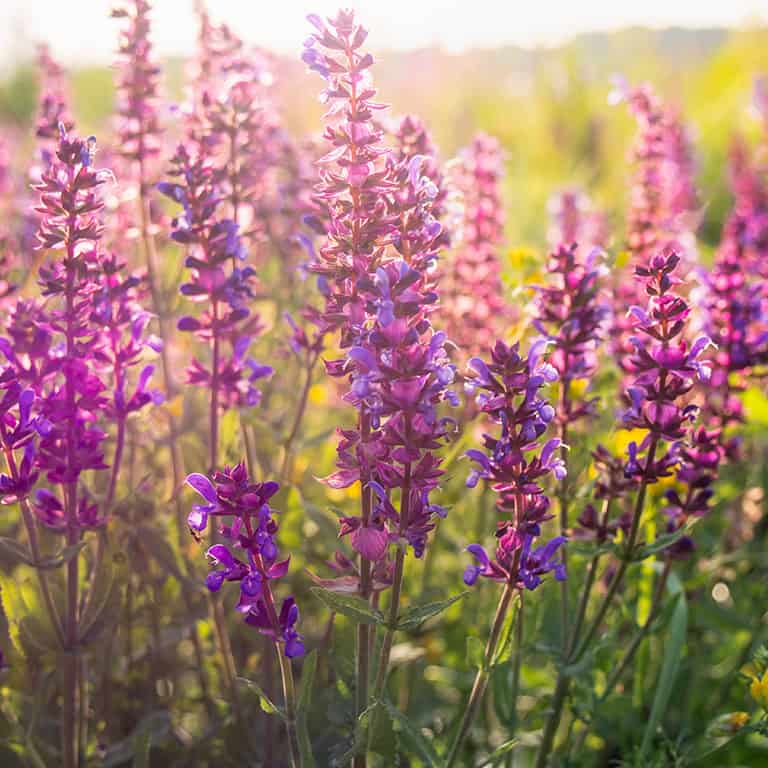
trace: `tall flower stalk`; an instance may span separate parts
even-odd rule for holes
[[[276,536],[279,527],[268,501],[280,490],[276,482],[255,483],[251,481],[244,463],[213,473],[212,480],[201,474],[190,474],[186,481],[203,499],[203,503],[195,505],[188,519],[190,528],[199,533],[206,530],[210,519],[228,518],[219,530],[225,543],[216,543],[205,553],[214,568],[206,578],[206,587],[216,594],[227,581],[239,583],[239,598],[236,609],[245,622],[272,640],[278,657],[282,677],[291,768],[296,768],[300,765],[296,734],[296,708],[295,689],[290,659],[304,654],[303,639],[296,629],[299,613],[294,598],[290,595],[283,600],[278,614],[272,584],[287,574],[290,558],[279,561]]]
[[[567,245],[561,245],[551,254],[547,267],[551,282],[537,290],[534,325],[553,346],[550,362],[559,375],[559,389],[556,407],[556,419],[561,447],[561,458],[567,467],[570,430],[579,422],[594,416],[598,398],[584,398],[574,390],[574,384],[591,380],[597,370],[597,351],[603,325],[609,312],[599,296],[601,270],[598,260],[601,251],[594,250],[584,259],[579,258],[576,240]],[[567,472],[558,487],[560,536],[566,537],[569,527],[569,501],[571,492]],[[561,627],[564,654],[568,652],[569,630],[568,586],[563,581]],[[565,545],[562,549],[563,562],[567,563]]]
[[[118,95],[118,130],[119,146],[128,174],[137,186],[137,219],[142,253],[154,315],[157,319],[162,380],[165,399],[172,401],[178,391],[169,350],[173,336],[169,313],[169,300],[164,291],[155,237],[156,226],[151,194],[154,184],[156,167],[162,148],[162,128],[159,117],[159,83],[160,69],[153,57],[151,34],[151,3],[147,0],[127,0],[113,9],[112,16],[123,21],[118,51],[117,80]],[[168,449],[171,461],[171,494],[174,504],[177,539],[180,547],[186,539],[187,531],[179,489],[183,483],[184,467],[178,424],[170,402],[166,412]],[[207,701],[207,684],[198,629],[194,626],[190,631],[201,689]]]
[[[566,539],[559,535],[544,544],[536,545],[543,523],[552,517],[542,483],[550,473],[561,481],[567,471],[558,450],[562,446],[559,437],[550,438],[542,447],[540,440],[555,417],[555,409],[540,394],[541,388],[558,379],[556,370],[541,358],[547,342],[536,342],[527,356],[520,354],[519,344],[509,346],[498,340],[493,348],[490,363],[474,357],[469,363],[471,388],[476,391],[479,407],[499,429],[498,435],[483,434],[483,450],[471,449],[466,455],[476,464],[467,481],[468,487],[475,487],[482,478],[497,495],[496,507],[502,518],[497,524],[495,534],[497,541],[495,556],[491,557],[479,543],[466,547],[476,562],[468,566],[463,578],[467,585],[474,585],[481,576],[500,583],[503,587],[484,653],[483,662],[477,672],[474,683],[446,761],[446,768],[456,765],[485,691],[509,608],[515,595],[519,596],[517,622],[522,621],[522,590],[536,590],[546,574],[553,572],[559,581],[566,579],[565,565],[556,555]]]
[[[503,171],[503,160],[499,142],[491,136],[480,134],[460,154],[448,175],[447,183],[454,186],[460,191],[463,202],[463,214],[458,230],[452,240],[453,249],[440,268],[440,307],[436,325],[445,331],[466,358],[491,347],[503,330],[503,320],[507,310],[503,295],[499,251],[503,237],[504,216],[499,184]]]
[[[582,636],[573,638],[566,663],[573,664],[582,656],[597,634],[617,592],[623,584],[628,567],[636,559],[641,518],[650,486],[671,475],[680,460],[679,455],[697,411],[696,406],[683,404],[696,379],[709,380],[710,368],[698,358],[711,342],[703,335],[690,345],[683,339],[690,310],[688,302],[674,290],[682,282],[674,273],[680,263],[680,257],[673,249],[651,257],[646,266],[637,266],[635,273],[648,299],[646,309],[635,305],[629,310],[635,335],[630,338],[635,351],[631,359],[632,381],[626,392],[627,409],[622,413],[622,423],[625,428],[642,430],[646,436],[639,442],[629,442],[624,474],[638,483],[631,516],[626,525],[626,538],[620,559],[600,604]],[[561,675],[553,699],[552,712],[546,724],[536,764],[540,768],[544,768],[553,745],[570,679]]]
[[[322,159],[318,196],[327,203],[330,219],[327,238],[310,270],[320,275],[326,302],[320,329],[326,332],[338,329],[346,357],[325,363],[329,375],[349,378],[352,386],[343,399],[358,410],[357,428],[340,430],[337,471],[324,481],[335,489],[361,483],[361,514],[342,518],[341,536],[348,536],[360,559],[358,591],[365,600],[391,582],[389,626],[384,635],[373,693],[378,700],[384,689],[399,608],[407,547],[421,558],[435,517],[445,514],[429,497],[442,473],[435,450],[446,435],[447,423],[437,417],[436,406],[446,398],[454,373],[446,355],[444,334],[433,332],[427,316],[436,299],[431,273],[440,226],[430,211],[437,188],[420,170],[425,159],[418,155],[401,162],[386,158],[380,145],[381,133],[372,122],[375,94],[368,71],[374,59],[359,50],[367,34],[350,13],[341,11],[334,19],[309,18],[317,30],[307,42],[303,60],[330,83],[322,97],[329,105],[325,137],[335,148]],[[358,625],[356,711],[360,714],[368,706],[370,641],[368,625]],[[394,564],[387,564],[390,544],[395,545]],[[355,766],[366,765],[365,753],[354,757]],[[392,499],[393,493],[399,497],[399,510]]]

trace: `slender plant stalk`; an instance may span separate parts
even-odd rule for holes
[[[292,456],[292,450],[294,442],[299,433],[308,402],[314,369],[319,357],[318,353],[309,352],[306,369],[306,376],[291,429],[285,441],[283,448],[283,459],[280,474],[281,481],[286,479],[290,464],[290,460]]]
[[[599,609],[581,642],[576,644],[565,660],[566,664],[573,664],[581,658],[593,640],[611,605],[614,596],[620,587],[632,557],[637,540],[638,531],[647,493],[649,471],[654,461],[659,438],[654,434],[649,447],[646,462],[633,513],[631,525],[624,554]],[[545,768],[554,743],[554,739],[562,716],[563,708],[570,685],[570,677],[561,670],[558,679],[552,701],[552,710],[545,726],[535,768]]]
[[[658,445],[658,438],[654,436],[649,447],[645,469],[637,497],[624,555],[621,560],[618,568],[609,586],[603,601],[584,638],[575,654],[574,662],[580,658],[593,639],[610,607],[612,600],[622,583],[623,579],[632,557],[637,540],[640,519],[644,508],[648,485],[648,471],[653,463]]]
[[[289,748],[289,763],[292,768],[300,768],[301,762],[299,755],[296,731],[296,697],[295,686],[291,664],[285,653],[284,647],[278,642],[273,642],[281,673],[286,719],[286,726]],[[276,637],[279,635],[279,621],[269,581],[264,580],[262,594],[267,614]],[[254,554],[256,564],[261,572],[266,572],[260,554]],[[253,536],[253,532],[250,521],[246,515],[244,521],[249,538]]]
[[[568,650],[569,655],[574,651],[580,636],[591,594],[596,578],[600,560],[602,555],[598,552],[592,558],[588,567],[586,579],[583,588],[571,636],[570,644]],[[609,517],[611,501],[611,498],[606,498],[603,503],[603,507],[600,516],[601,528],[604,528]]]
[[[562,460],[568,470],[568,424],[567,418],[569,410],[569,382],[566,378],[562,384],[560,408],[562,420],[561,424],[560,437],[562,445],[560,449]],[[562,651],[564,655],[568,652],[570,640],[568,628],[569,624],[569,609],[568,580],[564,579],[560,584],[561,590],[561,631]],[[560,536],[567,537],[568,523],[569,471],[559,484],[559,520]],[[560,554],[563,565],[567,569],[567,541],[564,541],[560,548]],[[568,354],[566,351],[565,358],[566,369],[568,361]]]
[[[387,619],[386,629],[379,655],[379,660],[374,684],[373,697],[374,701],[380,701],[383,696],[396,629],[399,613],[403,582],[406,549],[402,541],[402,537],[408,525],[410,505],[411,463],[405,465],[403,482],[401,492],[401,504],[399,530],[400,540],[397,550],[393,575],[393,580]],[[377,709],[372,716],[369,731],[369,741],[375,732],[378,713]]]
[[[523,657],[522,652],[524,633],[524,613],[523,608],[524,594],[522,590],[519,593],[519,602],[517,612],[515,619],[515,655],[513,663],[513,675],[511,687],[510,699],[512,703],[512,725],[511,730],[513,734],[517,724],[517,711],[516,704],[519,694],[522,660]]]
[[[104,503],[105,509],[110,509],[115,496],[116,488],[122,461],[122,457],[124,452],[125,436],[125,418],[122,414],[118,419],[117,426],[117,433],[115,449],[112,463],[112,467],[107,495]]]
[[[166,309],[156,270],[157,258],[155,239],[151,229],[151,209],[149,196],[147,192],[149,186],[143,153],[139,153],[139,206],[140,234],[153,308],[158,320],[159,332],[163,343],[160,350],[160,355],[163,383],[167,397],[171,399],[175,393],[175,385],[168,350],[170,333]],[[168,441],[171,464],[173,489],[171,494],[174,504],[177,537],[180,553],[184,553],[187,530],[180,492],[183,482],[183,461],[176,420],[172,413],[168,409]],[[213,703],[210,697],[201,644],[196,624],[189,629],[196,661],[195,665],[202,696],[209,716],[214,713]],[[191,611],[193,606],[185,590],[182,590],[187,609]],[[192,567],[187,557],[182,557],[188,575],[192,573]]]
[[[66,612],[65,635],[64,686],[62,693],[62,755],[64,768],[76,768],[79,761],[78,737],[79,733],[78,683],[79,605],[79,557],[75,556],[68,561],[66,572]],[[74,214],[68,224],[69,234],[67,242],[66,313],[66,360],[72,360],[76,357],[75,331],[72,320],[74,309],[75,289],[74,285],[75,267],[74,237],[77,223]],[[67,432],[66,449],[67,476],[71,478],[75,465],[75,430],[74,417],[76,406],[76,393],[71,374],[67,372],[65,383],[67,410],[70,416]],[[65,511],[67,522],[66,540],[69,546],[78,545],[80,538],[77,515],[77,482],[69,479],[65,486]]]
[[[355,695],[356,713],[358,717],[367,708],[370,668],[370,636],[368,624],[359,623],[357,627],[356,636],[356,684]],[[368,600],[371,594],[371,562],[361,555],[360,560],[360,594],[363,599]],[[361,526],[367,526],[371,516],[371,491],[366,482],[361,482]],[[361,442],[366,442],[370,432],[370,422],[368,417],[363,411],[360,415],[360,426]],[[353,768],[366,768],[367,762],[367,756],[364,750],[354,756],[352,760]]]
[[[455,765],[467,736],[470,730],[488,683],[491,665],[512,598],[516,590],[515,586],[507,582],[502,593],[491,628],[484,655],[483,664],[477,672],[471,692],[457,733],[447,757],[444,768],[451,768]]]
[[[284,646],[276,642],[275,647],[277,653],[281,674],[284,696],[286,719],[286,727],[288,732],[289,756],[291,768],[298,768],[301,764],[297,743],[296,728],[296,697],[295,686],[291,664],[285,653]]]
[[[64,647],[65,637],[61,619],[52,597],[46,571],[35,566],[38,581],[49,618],[60,645]],[[19,500],[20,507],[34,564],[40,563],[42,559],[35,519],[26,497]],[[14,480],[18,480],[18,468],[11,448],[5,447],[4,453],[9,473]],[[0,423],[0,430],[5,434],[5,426]],[[3,440],[4,447],[6,444]]]
[[[405,558],[405,548],[400,544],[397,549],[387,621],[387,626],[381,648],[375,681],[373,696],[374,700],[379,700],[383,694],[399,613],[403,582]],[[408,524],[410,499],[411,466],[409,462],[405,467],[402,489],[400,519],[400,536],[402,536]]]

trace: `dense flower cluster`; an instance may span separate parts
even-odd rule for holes
[[[238,225],[240,234],[249,251],[255,254],[257,244],[274,235],[275,220],[283,203],[278,186],[283,176],[291,176],[296,170],[294,153],[298,152],[282,127],[269,95],[269,88],[273,82],[272,63],[269,56],[261,50],[249,50],[242,41],[228,26],[213,23],[204,9],[200,15],[198,71],[194,80],[191,103],[184,107],[185,126],[189,144],[199,146],[197,153],[208,157],[213,167],[213,181],[231,219]]]
[[[178,322],[179,330],[193,332],[211,348],[211,365],[207,367],[194,357],[187,373],[189,383],[203,386],[210,390],[214,399],[212,411],[222,407],[251,406],[259,403],[260,393],[254,383],[271,373],[271,368],[259,364],[247,355],[251,341],[261,330],[260,320],[248,307],[255,275],[254,268],[242,265],[246,256],[236,222],[219,214],[220,200],[216,186],[214,166],[205,154],[192,154],[184,144],[180,144],[172,161],[172,174],[179,182],[162,182],[157,188],[183,207],[183,214],[173,220],[172,238],[189,249],[184,263],[190,271],[189,281],[181,285],[181,293],[192,301],[205,304],[206,308],[198,317],[184,316]],[[228,356],[224,355],[221,345],[228,342],[231,350]]]
[[[429,194],[431,215],[443,225],[441,232],[435,243],[435,247],[446,248],[450,246],[450,231],[442,224],[446,214],[448,187],[442,170],[437,158],[437,150],[426,127],[418,117],[407,115],[400,121],[395,136],[397,143],[397,162],[401,167],[416,157],[422,158],[418,173],[421,177],[429,180],[434,187],[429,187]],[[412,185],[406,187],[406,193],[413,189]]]
[[[279,527],[268,501],[280,490],[276,482],[251,483],[244,462],[214,473],[212,479],[200,474],[190,474],[185,481],[203,498],[204,503],[195,505],[188,519],[191,530],[199,533],[205,531],[211,518],[228,518],[219,530],[226,543],[213,544],[206,553],[214,568],[207,577],[206,584],[210,592],[218,592],[225,582],[237,582],[239,586],[239,600],[236,607],[246,623],[285,645],[285,654],[289,657],[301,656],[304,652],[303,640],[296,628],[299,615],[293,596],[285,597],[278,615],[273,594],[273,582],[286,575],[291,557],[279,561],[276,535]]]
[[[648,85],[630,88],[622,84],[615,94],[617,99],[626,101],[638,124],[638,131],[632,153],[635,169],[627,217],[627,244],[631,269],[647,265],[649,260],[666,249],[673,248],[690,269],[695,263],[695,252],[691,232],[695,217],[696,196],[693,178],[694,169],[686,132],[671,109],[665,106]],[[621,368],[626,372],[632,372],[632,322],[626,315],[627,307],[642,303],[642,286],[635,281],[626,279],[623,272],[617,271],[614,289],[615,301],[612,335],[614,353]]]
[[[112,17],[126,20],[125,28],[121,32],[119,49],[117,89],[119,94],[118,113],[120,118],[118,129],[119,144],[117,148],[121,154],[131,160],[142,163],[158,154],[160,150],[160,129],[158,117],[158,82],[160,69],[152,57],[152,46],[149,34],[151,4],[146,0],[129,0],[112,11]]]
[[[325,138],[336,146],[323,160],[318,196],[327,202],[330,216],[329,235],[310,269],[322,276],[327,301],[323,318],[325,330],[339,329],[347,357],[325,363],[331,376],[349,376],[352,386],[344,398],[360,411],[358,428],[340,431],[338,470],[325,481],[336,489],[361,482],[370,501],[359,516],[343,517],[341,535],[350,534],[353,547],[367,560],[379,561],[386,555],[389,542],[404,538],[420,558],[435,516],[445,512],[428,499],[442,473],[435,451],[446,434],[448,422],[437,417],[436,407],[443,399],[453,397],[447,392],[455,371],[446,358],[445,335],[433,331],[426,317],[437,299],[431,276],[441,229],[431,210],[437,187],[421,170],[429,161],[419,154],[401,159],[384,156],[379,144],[381,133],[372,122],[373,92],[368,72],[373,57],[358,50],[367,35],[350,14],[342,12],[327,24],[317,17],[309,18],[318,31],[308,40],[303,59],[330,82],[323,97],[331,103],[329,114],[339,118],[326,128]],[[392,489],[401,489],[399,512],[389,499]],[[320,46],[333,53],[320,53]]]
[[[705,327],[717,348],[713,356],[713,371],[706,412],[717,428],[724,428],[743,420],[743,409],[738,393],[746,387],[747,378],[755,367],[768,363],[768,298],[763,277],[765,259],[768,255],[768,182],[746,155],[743,145],[736,143],[731,152],[731,180],[735,199],[733,208],[726,221],[713,267],[704,276]],[[738,454],[738,439],[724,437],[729,456],[734,457]]]
[[[554,346],[549,361],[558,372],[562,388],[557,419],[561,425],[569,425],[595,412],[597,398],[585,400],[574,396],[570,384],[577,381],[589,381],[597,369],[597,350],[603,326],[609,312],[600,295],[600,280],[605,272],[599,264],[600,251],[594,249],[584,260],[579,257],[576,241],[572,240],[570,245],[560,245],[550,256],[547,267],[553,282],[536,290],[534,327]]]
[[[142,351],[147,344],[156,348],[158,343],[144,338],[147,318],[134,301],[135,278],[120,278],[122,264],[98,250],[102,227],[99,216],[102,206],[97,190],[109,175],[92,167],[96,141],[92,137],[86,141],[67,135],[62,128],[56,159],[42,177],[40,189],[42,219],[39,237],[42,248],[63,251],[64,257],[40,269],[40,283],[46,305],[19,301],[9,324],[10,342],[3,340],[2,349],[20,379],[36,392],[36,410],[49,426],[39,442],[38,467],[45,472],[49,482],[65,486],[64,503],[48,490],[39,490],[34,508],[45,523],[73,534],[80,527],[90,527],[104,521],[88,495],[77,481],[86,470],[106,470],[103,442],[106,436],[98,422],[115,418],[121,424],[129,413],[139,410],[153,398],[146,388],[153,368],[145,367],[131,396],[126,395],[127,369],[139,363]],[[106,376],[113,378],[113,398],[108,397]]]
[[[551,518],[548,499],[541,484],[550,473],[559,480],[565,476],[565,465],[559,456],[560,438],[551,438],[542,447],[539,441],[555,417],[554,408],[539,394],[542,387],[557,380],[557,371],[541,358],[547,342],[542,340],[535,343],[527,356],[521,355],[518,343],[510,347],[499,341],[493,347],[490,364],[474,357],[469,363],[472,387],[478,391],[477,400],[479,406],[500,428],[498,436],[483,434],[484,451],[473,449],[466,454],[477,466],[467,480],[468,487],[475,487],[481,478],[488,481],[497,495],[496,508],[505,518],[497,524],[497,549],[493,561],[480,544],[471,544],[467,549],[479,561],[465,569],[464,582],[472,586],[480,575],[531,590],[540,584],[543,576],[554,570],[557,580],[565,579],[565,569],[555,554],[564,541],[564,537],[555,537],[543,545],[534,546],[543,522]]]
[[[454,242],[454,251],[441,267],[440,288],[441,292],[439,326],[445,329],[452,341],[468,356],[490,347],[503,329],[503,321],[506,311],[501,280],[501,266],[498,252],[503,238],[503,210],[498,183],[502,173],[502,156],[498,141],[492,137],[480,134],[461,154],[451,173],[451,181],[457,185],[462,194],[464,210],[461,232]]]

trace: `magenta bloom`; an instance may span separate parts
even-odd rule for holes
[[[609,311],[600,294],[600,280],[604,273],[598,263],[600,252],[595,250],[583,261],[579,256],[575,240],[570,246],[561,245],[550,256],[547,267],[552,282],[536,290],[534,327],[550,342],[552,349],[549,360],[563,383],[560,412],[556,415],[560,425],[568,425],[593,413],[597,398],[582,401],[572,396],[567,387],[571,382],[592,379],[597,367],[597,352]]]
[[[322,98],[331,104],[329,116],[342,115],[341,120],[329,120],[324,136],[334,148],[322,159],[318,197],[326,203],[330,220],[326,239],[309,269],[320,276],[325,302],[320,328],[324,332],[338,330],[346,358],[325,362],[329,375],[349,378],[350,388],[343,398],[359,411],[357,428],[340,430],[337,471],[324,480],[330,487],[341,488],[360,482],[367,500],[361,515],[342,518],[341,536],[349,535],[353,547],[365,560],[385,560],[390,542],[405,540],[421,558],[430,532],[444,510],[429,499],[443,473],[436,453],[452,423],[438,416],[437,407],[443,400],[456,401],[449,388],[455,373],[447,358],[445,334],[433,331],[428,318],[438,298],[432,276],[442,229],[432,210],[438,190],[429,175],[430,158],[420,155],[387,156],[380,145],[381,133],[373,121],[374,95],[369,73],[373,58],[359,50],[366,35],[350,13],[340,12],[334,20],[309,19],[318,31],[306,42],[303,60],[329,82]],[[400,489],[400,510],[390,502],[390,491]]]
[[[477,401],[481,408],[499,428],[498,436],[483,434],[484,450],[471,449],[466,455],[478,466],[468,476],[467,487],[474,487],[484,478],[497,495],[496,508],[506,518],[498,523],[496,534],[498,543],[494,561],[478,543],[467,547],[480,564],[467,567],[464,582],[472,586],[480,575],[533,591],[540,583],[543,576],[553,570],[558,581],[565,578],[565,567],[554,555],[566,539],[557,537],[543,545],[534,546],[535,539],[541,535],[541,523],[552,518],[542,484],[550,473],[558,480],[565,478],[566,468],[559,454],[561,440],[552,437],[542,447],[539,442],[555,416],[554,409],[539,393],[540,388],[558,379],[555,369],[540,358],[547,344],[544,340],[535,343],[527,357],[520,354],[518,344],[509,347],[499,340],[493,349],[490,364],[476,358],[470,361],[471,388],[478,392]]]
[[[440,288],[439,325],[466,355],[472,355],[491,346],[502,330],[507,310],[503,297],[500,262],[498,253],[503,237],[503,205],[500,197],[499,182],[503,169],[502,156],[498,141],[490,136],[480,134],[460,155],[451,178],[463,197],[464,212],[459,234],[453,243],[454,251],[440,267]]]
[[[119,141],[117,149],[125,157],[143,164],[149,159],[158,155],[160,148],[160,128],[158,118],[158,82],[160,69],[153,59],[150,35],[150,16],[151,6],[148,0],[126,0],[111,11],[114,18],[124,19],[126,23],[120,34],[117,87],[119,95],[118,111],[119,115],[118,137]]]
[[[299,611],[292,596],[284,599],[279,617],[276,611],[272,583],[287,574],[290,558],[279,560],[276,539],[278,524],[268,502],[280,488],[276,482],[251,483],[244,463],[213,473],[212,479],[197,473],[190,474],[185,481],[203,498],[203,503],[194,505],[188,520],[191,530],[198,532],[206,531],[210,517],[222,518],[220,532],[226,543],[213,545],[206,552],[213,568],[205,581],[209,591],[218,592],[226,582],[239,583],[239,599],[236,608],[248,624],[285,645],[286,655],[290,657],[303,655],[304,649],[302,639],[295,629]]]

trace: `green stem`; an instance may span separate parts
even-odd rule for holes
[[[143,250],[153,310],[157,317],[159,334],[163,342],[160,351],[161,370],[166,395],[170,401],[176,393],[169,353],[171,335],[168,318],[156,267],[158,261],[155,241],[151,228],[151,205],[147,191],[149,187],[144,159],[141,155],[138,163],[140,236]],[[168,408],[167,413],[169,450],[171,462],[175,519],[180,553],[186,552],[184,546],[188,532],[180,492],[183,483],[184,467],[176,420]],[[195,624],[190,631],[196,661],[195,665],[202,696],[209,716],[213,715],[214,707],[210,696],[199,634]],[[186,590],[182,590],[187,611],[191,612],[193,604]],[[187,557],[183,556],[186,571],[191,577],[194,571]]]
[[[370,670],[370,627],[366,624],[361,623],[357,625],[356,642],[356,685],[355,694],[356,716],[360,716],[367,706]],[[369,560],[360,556],[360,596],[367,601],[370,597],[371,591],[371,564]],[[364,527],[368,525],[371,513],[371,490],[368,486],[367,479],[361,479],[361,523]],[[369,417],[362,411],[360,417],[360,424],[361,444],[366,442],[370,432],[370,424]],[[367,768],[367,756],[364,749],[353,757],[352,762],[353,768]]]
[[[455,764],[471,727],[484,694],[488,682],[491,666],[503,625],[516,587],[507,582],[502,593],[491,628],[484,655],[483,664],[477,672],[469,699],[465,708],[461,723],[446,760],[444,768],[452,768]]]
[[[297,743],[296,728],[296,697],[295,686],[291,664],[285,653],[284,645],[275,643],[281,675],[286,715],[286,727],[288,732],[289,758],[291,768],[299,768],[301,761]]]
[[[624,554],[599,609],[582,641],[573,643],[574,647],[564,662],[569,665],[576,663],[583,655],[596,635],[611,605],[614,596],[623,582],[624,576],[632,559],[639,529],[640,520],[644,507],[649,481],[649,471],[652,467],[658,444],[658,438],[654,433],[649,447],[645,466],[633,513],[630,530]],[[561,670],[557,681],[552,703],[552,710],[545,726],[535,768],[545,768],[563,712],[563,707],[570,685],[570,677]]]
[[[658,444],[658,438],[654,435],[648,451],[646,464],[633,513],[631,525],[624,554],[609,586],[603,601],[575,655],[571,660],[573,662],[578,661],[595,636],[611,604],[612,600],[622,583],[632,557],[637,540],[640,520],[644,507],[648,485],[648,471],[652,466]]]
[[[401,503],[399,533],[401,539],[399,543],[396,556],[386,629],[379,658],[373,696],[375,700],[379,700],[383,694],[399,613],[403,582],[405,557],[405,546],[402,538],[407,527],[409,518],[411,474],[411,464],[407,463],[405,467],[403,483],[401,493]]]
[[[561,412],[561,423],[560,438],[562,445],[560,451],[562,460],[568,469],[568,449],[566,448],[568,437],[569,393],[569,380],[565,379],[562,384],[560,408]],[[562,652],[564,656],[568,652],[570,641],[568,629],[569,601],[569,581],[565,579],[560,582],[561,592],[561,632]],[[560,536],[567,537],[568,525],[568,515],[569,471],[560,483],[559,492],[559,520]],[[567,569],[567,543],[565,540],[559,549],[563,565]],[[566,351],[565,361],[567,367],[568,355]]]
[[[605,688],[596,703],[595,708],[604,703],[623,676],[648,633],[660,610],[664,591],[671,569],[672,563],[668,559],[658,580],[647,619],[634,636],[623,656],[608,678]],[[575,754],[579,753],[591,729],[588,724],[580,733],[575,745]]]
[[[48,615],[60,645],[64,648],[65,636],[60,616],[53,600],[46,572],[38,567],[34,567]],[[28,499],[24,496],[19,502],[32,556],[34,563],[40,563],[42,558],[37,532],[36,523]],[[4,452],[9,472],[14,480],[18,480],[18,468],[11,448],[5,447]],[[0,424],[0,430],[5,437],[5,426]],[[7,446],[6,440],[2,443]]]
[[[281,481],[285,479],[289,468],[289,464],[292,453],[293,444],[299,432],[302,421],[305,413],[312,381],[312,377],[315,366],[320,356],[314,352],[309,354],[306,370],[306,377],[292,426],[288,436],[285,441],[283,448],[284,454],[280,474]]]

